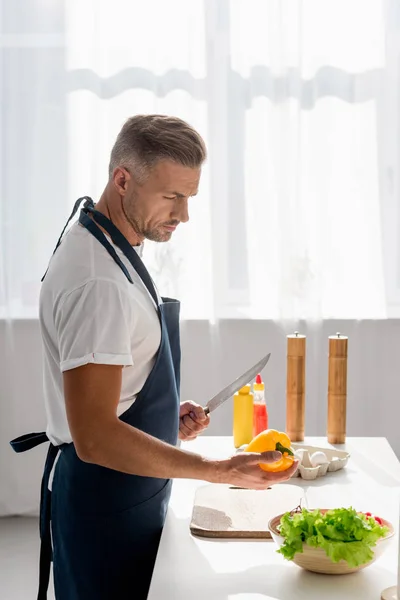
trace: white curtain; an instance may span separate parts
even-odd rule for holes
[[[106,183],[109,152],[123,121],[132,114],[157,112],[177,115],[191,122],[206,139],[209,151],[199,196],[191,201],[191,222],[178,231],[169,245],[147,245],[146,257],[162,292],[183,300],[183,317],[198,319],[248,318],[271,319],[380,318],[400,315],[399,103],[400,13],[397,0],[168,0],[67,0],[17,0],[2,3],[1,41],[2,65],[0,240],[0,308],[5,318],[36,317],[40,279],[59,233],[76,198],[86,194],[98,199]]]
[[[183,394],[202,402],[240,373],[244,360],[255,361],[266,346],[275,353],[268,388],[272,422],[284,428],[285,336],[297,322],[309,336],[307,433],[324,435],[327,336],[339,328],[350,335],[349,380],[349,435],[386,435],[398,452],[398,405],[394,400],[399,384],[396,348],[399,322],[386,319],[400,316],[400,3],[394,0],[2,0],[0,18],[0,515],[36,511],[45,447],[17,457],[7,441],[28,431],[44,429],[45,419],[41,388],[40,337],[37,324],[39,283],[60,232],[77,197],[89,194],[96,201],[106,184],[109,152],[124,119],[136,113],[169,113],[186,119],[201,132],[209,148],[209,159],[203,173],[200,194],[191,200],[191,222],[178,229],[171,244],[146,244],[146,259],[163,294],[179,297],[183,303]],[[228,407],[214,419],[210,433],[230,433]],[[382,411],[376,420],[376,402]]]

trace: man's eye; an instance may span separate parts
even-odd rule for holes
[[[175,196],[171,197],[165,196],[163,197],[170,200],[174,200],[177,198]]]

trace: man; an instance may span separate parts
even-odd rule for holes
[[[156,115],[129,118],[120,132],[111,153],[108,184],[96,205],[87,197],[77,222],[58,244],[43,283],[40,301],[40,319],[44,351],[44,392],[48,421],[47,434],[24,436],[13,442],[15,451],[23,451],[48,439],[51,443],[42,484],[41,521],[41,553],[39,598],[46,598],[51,552],[53,557],[56,600],[140,600],[146,598],[169,498],[172,478],[192,478],[258,489],[289,478],[293,470],[280,474],[265,473],[258,465],[259,461],[271,462],[280,457],[280,453],[238,455],[226,460],[212,461],[178,448],[176,439],[192,440],[207,427],[209,420],[202,407],[190,402],[179,403],[180,354],[179,341],[179,302],[169,299],[161,299],[140,257],[144,240],[168,241],[177,226],[188,221],[188,200],[197,193],[202,165],[206,157],[205,145],[198,133],[180,119]]]

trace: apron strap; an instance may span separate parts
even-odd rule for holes
[[[40,509],[40,535],[41,541],[39,567],[39,586],[37,600],[46,600],[51,568],[52,554],[51,529],[51,493],[48,487],[50,474],[53,468],[57,454],[66,444],[64,444],[58,447],[50,444],[48,452],[41,484]],[[14,439],[10,443],[15,452],[19,453],[27,451],[50,440],[45,432],[26,434]]]
[[[95,209],[94,201],[88,195],[77,199],[70,215],[60,235],[53,252],[53,256],[61,243],[62,238],[68,225],[77,212],[82,202],[85,201],[84,206],[80,213],[79,222],[100,242],[123,272],[132,285],[133,283],[132,279],[126,267],[99,227],[92,221],[94,221],[108,232],[114,244],[119,247],[138,274],[152,297],[157,307],[160,305],[154,284],[144,264],[135,250],[134,250],[125,237],[113,223],[104,215]],[[41,280],[43,282],[48,271],[48,267]],[[88,212],[93,216],[93,220],[88,217]]]
[[[10,443],[11,446],[16,453],[22,453],[50,440],[45,432],[40,433],[32,433],[26,434],[14,439]]]
[[[103,233],[88,215],[82,209],[79,219],[79,221],[85,228],[89,230],[92,234],[103,246],[122,270],[129,281],[133,284],[133,281],[130,274],[125,265],[121,260],[114,248],[108,241],[106,237]]]
[[[93,203],[93,202],[90,197],[86,196],[77,199],[75,203],[72,211],[60,235],[55,248],[54,247],[53,256],[56,251],[61,243],[64,233],[68,225],[77,212],[82,201],[85,200],[87,204],[89,202]],[[41,279],[41,283],[44,280],[48,271],[48,267],[45,273]]]
[[[51,493],[48,487],[50,474],[53,468],[55,460],[60,448],[51,444],[50,445],[47,456],[44,473],[42,479],[41,487],[40,510],[40,533],[41,541],[39,565],[39,586],[37,600],[46,600],[50,576],[52,557],[51,522]]]
[[[125,237],[113,223],[102,213],[94,209],[94,205],[85,201],[85,205],[81,212],[79,220],[86,228],[86,220],[83,215],[94,225],[92,220],[87,216],[89,212],[92,216],[94,221],[108,232],[114,244],[122,251],[142,280],[158,308],[159,302],[154,284],[144,264],[138,254]],[[96,233],[90,228],[91,233],[98,239],[111,255],[124,272],[126,274],[120,263],[121,262],[117,254],[118,262],[114,257],[114,255],[111,250],[115,251],[104,235],[98,227],[96,227]],[[104,237],[102,240],[100,234]]]

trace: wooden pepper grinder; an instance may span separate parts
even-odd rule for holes
[[[345,443],[346,437],[346,419],[347,397],[347,366],[348,344],[348,338],[339,333],[329,337],[329,362],[328,385],[328,415],[327,432],[328,442],[332,444],[341,444]]]
[[[286,399],[286,433],[292,441],[303,441],[305,428],[305,376],[306,354],[306,336],[295,333],[287,336],[287,376]]]

